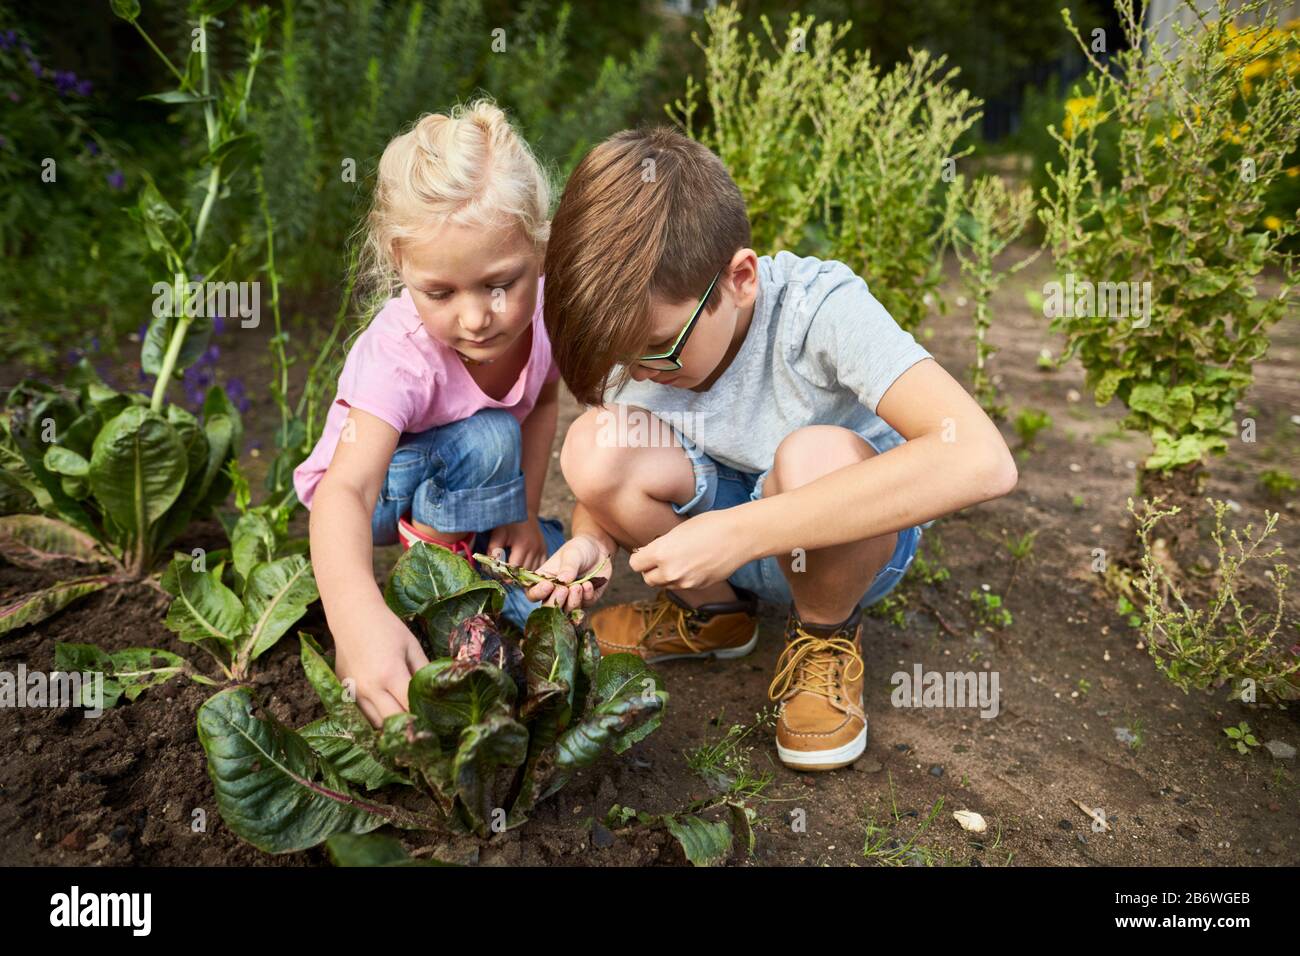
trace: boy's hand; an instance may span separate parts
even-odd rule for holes
[[[673,529],[634,551],[629,558],[630,567],[641,574],[648,587],[687,590],[703,587],[726,580],[741,566],[756,556],[745,532],[746,523],[735,520],[735,514],[746,506],[740,505],[722,511],[708,512],[689,518]]]
[[[531,570],[537,570],[537,566],[547,559],[546,547],[539,523],[537,518],[531,516],[524,521],[500,526],[491,532],[486,553],[492,557],[504,559],[504,555],[497,552],[509,549],[509,563]]]
[[[365,634],[347,639],[335,638],[336,650],[335,670],[340,680],[351,680],[356,694],[356,703],[374,726],[380,727],[386,717],[409,709],[408,687],[412,674],[429,663],[416,637],[395,615],[387,611]]]
[[[565,587],[546,581],[540,582],[525,592],[529,600],[541,601],[548,605],[558,606],[567,611],[590,605],[600,598],[612,577],[614,561],[597,539],[581,533],[569,540],[548,559],[537,571],[551,575],[565,581],[573,581],[605,563],[605,567],[598,576],[606,579],[598,588],[588,581],[577,587]]]

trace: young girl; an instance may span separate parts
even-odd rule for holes
[[[558,372],[542,320],[542,263],[549,230],[549,186],[545,173],[500,109],[482,99],[448,114],[427,115],[389,143],[381,158],[365,244],[367,278],[390,297],[349,351],[320,442],[294,475],[296,492],[310,510],[311,557],[326,615],[335,641],[337,673],[354,680],[358,705],[374,724],[407,707],[407,681],[428,660],[408,628],[387,608],[374,577],[372,545],[426,541],[469,559],[475,551],[503,556],[513,564],[536,568],[563,543],[563,525],[537,516],[557,421]],[[516,587],[508,591],[505,613],[519,625],[535,605]]]

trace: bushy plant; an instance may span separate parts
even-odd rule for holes
[[[242,838],[268,852],[286,852],[313,846],[341,833],[364,833],[385,824],[488,835],[522,824],[535,804],[560,789],[577,770],[594,762],[606,748],[618,754],[656,729],[667,697],[657,676],[634,654],[602,656],[580,610],[569,615],[554,606],[533,611],[521,636],[500,615],[505,592],[496,581],[482,579],[462,560],[443,549],[418,543],[399,560],[384,592],[388,607],[419,630],[433,660],[411,678],[408,694],[411,711],[390,716],[378,731],[371,725],[314,640],[302,635],[302,661],[308,678],[323,702],[327,715],[296,732],[279,724],[268,712],[258,715],[250,690],[240,687],[214,695],[199,711],[199,733],[223,819]],[[426,797],[427,807],[413,812],[357,795],[353,788],[374,790],[394,784],[413,786]]]
[[[1254,702],[1259,695],[1279,703],[1300,697],[1300,641],[1296,640],[1298,621],[1285,602],[1291,570],[1280,545],[1265,549],[1276,529],[1278,514],[1265,512],[1265,525],[1257,531],[1252,523],[1241,530],[1224,528],[1227,503],[1207,498],[1213,514],[1216,557],[1210,594],[1202,599],[1180,584],[1165,566],[1154,537],[1161,522],[1175,514],[1178,508],[1162,509],[1160,500],[1144,501],[1140,510],[1129,500],[1129,510],[1137,522],[1141,553],[1141,573],[1133,582],[1144,603],[1141,634],[1158,669],[1181,690],[1217,688],[1230,683],[1232,698]],[[1273,608],[1258,610],[1247,602],[1247,587],[1266,580]]]
[[[709,37],[695,40],[704,53],[706,75],[702,86],[689,76],[684,95],[667,109],[670,117],[721,157],[746,199],[756,247],[765,255],[784,248],[842,260],[865,278],[879,300],[905,329],[918,327],[937,288],[944,235],[941,184],[954,175],[960,137],[979,119],[980,101],[952,85],[957,72],[921,49],[886,73],[865,52],[835,49],[850,24],[814,23],[813,18],[792,14],[782,40],[764,16],[765,39],[740,32],[741,15],[733,4],[706,12]],[[709,107],[710,125],[697,128],[694,119],[702,94]]]
[[[992,319],[990,304],[993,295],[1004,279],[1026,267],[1037,254],[1021,259],[1003,272],[995,269],[995,262],[1005,249],[1022,234],[1032,215],[1033,199],[1028,187],[1011,188],[998,176],[984,176],[969,185],[960,175],[948,190],[948,221],[952,231],[950,240],[973,305],[975,360],[970,370],[972,391],[986,412],[995,419],[1003,419],[1008,411],[987,369],[988,362],[998,350],[987,338]]]
[[[1041,215],[1060,271],[1081,280],[1079,301],[1065,302],[1053,325],[1067,336],[1067,356],[1078,355],[1099,405],[1118,397],[1128,409],[1125,425],[1149,435],[1154,448],[1143,468],[1173,483],[1186,495],[1195,489],[1195,471],[1210,454],[1225,451],[1235,406],[1252,380],[1252,366],[1268,351],[1268,329],[1282,316],[1295,282],[1295,262],[1280,251],[1280,242],[1300,229],[1293,217],[1271,230],[1263,221],[1266,193],[1285,174],[1284,163],[1300,135],[1300,91],[1284,69],[1254,76],[1263,51],[1241,36],[1267,36],[1275,20],[1266,17],[1263,26],[1235,28],[1233,18],[1248,19],[1261,11],[1260,2],[1238,7],[1223,0],[1209,14],[1196,12],[1191,29],[1175,26],[1179,39],[1176,55],[1144,24],[1132,0],[1116,0],[1128,48],[1114,53],[1107,68],[1095,61],[1084,83],[1092,105],[1054,136],[1060,147],[1060,166],[1053,168]],[[1103,281],[1149,288],[1145,315],[1118,318],[1084,293]],[[1100,182],[1095,153],[1104,130],[1117,130],[1120,188],[1107,191]],[[1284,267],[1284,283],[1276,294],[1260,295],[1260,273],[1269,266]],[[1297,37],[1281,33],[1270,55],[1295,56]]]

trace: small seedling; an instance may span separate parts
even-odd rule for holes
[[[1121,594],[1118,598],[1116,609],[1116,613],[1126,617],[1126,622],[1130,628],[1136,629],[1142,626],[1142,617],[1137,611],[1136,606],[1125,595]]]
[[[1276,469],[1268,469],[1259,475],[1259,484],[1268,495],[1275,498],[1282,498],[1300,489],[1300,482],[1292,475],[1288,471]]]
[[[997,594],[979,589],[973,589],[970,594],[970,599],[976,616],[980,623],[990,627],[1004,629],[1012,624],[1013,620],[1011,613],[1003,606],[1003,598]]]
[[[1252,733],[1247,722],[1243,721],[1235,727],[1224,728],[1224,732],[1233,743],[1238,753],[1245,755],[1249,753],[1251,748],[1259,747],[1259,742]]]
[[[1031,557],[1038,531],[1033,530],[1018,538],[1004,537],[1004,544],[1012,559],[1018,562],[1025,560]]]
[[[1077,683],[1077,687],[1078,693],[1082,696],[1086,696],[1089,692],[1091,688],[1091,683],[1086,679],[1080,678]]]
[[[1025,409],[1018,414],[1014,422],[1014,428],[1021,442],[1021,446],[1027,449],[1032,447],[1040,433],[1052,427],[1053,423],[1051,416],[1047,412],[1037,409]]]
[[[1084,497],[1079,494],[1074,494],[1071,499],[1072,506],[1077,510],[1084,510],[1086,503]]]

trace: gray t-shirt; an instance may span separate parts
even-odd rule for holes
[[[605,394],[605,404],[621,403],[642,407],[669,422],[716,461],[744,472],[763,473],[772,466],[777,445],[794,430],[813,424],[835,424],[854,430],[881,453],[904,442],[901,435],[875,414],[877,404],[896,379],[912,365],[931,356],[891,316],[868,290],[867,283],[843,263],[784,252],[758,258],[759,287],[752,320],[741,347],[725,371],[706,392],[631,380]]]

